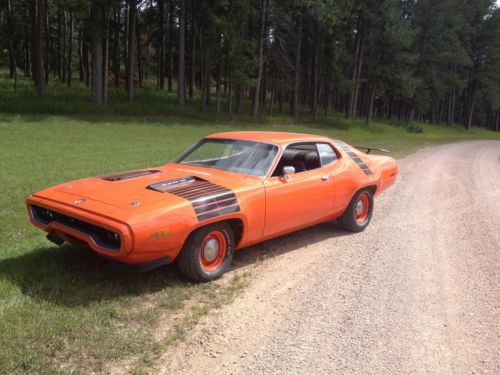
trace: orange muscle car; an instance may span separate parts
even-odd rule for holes
[[[182,272],[196,281],[208,281],[220,277],[229,267],[234,251],[286,233],[319,223],[335,219],[342,228],[357,232],[364,230],[370,222],[373,209],[373,198],[394,183],[398,172],[397,163],[393,158],[365,153],[341,141],[314,135],[272,132],[232,132],[211,135],[196,143],[173,162],[159,167],[88,178],[66,183],[43,190],[28,197],[27,206],[31,223],[47,232],[47,238],[58,245],[65,242],[86,244],[102,256],[143,269],[150,269],[176,260]]]

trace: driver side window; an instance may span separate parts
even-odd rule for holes
[[[300,143],[290,145],[285,149],[272,175],[273,176],[279,176],[283,174],[283,168],[286,166],[290,166],[295,168],[295,173],[303,172],[315,169],[321,167],[321,163],[317,148],[315,143]]]

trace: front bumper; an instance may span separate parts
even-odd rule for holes
[[[69,242],[82,242],[86,244],[94,251],[106,257],[118,260],[122,260],[128,256],[133,249],[134,240],[132,230],[127,224],[112,218],[82,209],[73,207],[63,203],[34,196],[27,198],[27,208],[30,220],[33,225],[45,231],[50,234],[52,233],[57,235]],[[37,214],[35,207],[48,210],[55,213],[55,218],[51,220]],[[119,236],[119,240],[114,242],[105,241],[105,237],[107,233],[115,234]]]

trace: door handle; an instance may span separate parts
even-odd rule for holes
[[[321,177],[322,181],[328,181],[329,180],[329,176],[328,175],[324,175]]]

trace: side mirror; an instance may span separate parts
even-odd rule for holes
[[[289,176],[290,175],[295,173],[295,168],[292,166],[284,166],[282,172],[282,178],[286,180],[288,180]]]

